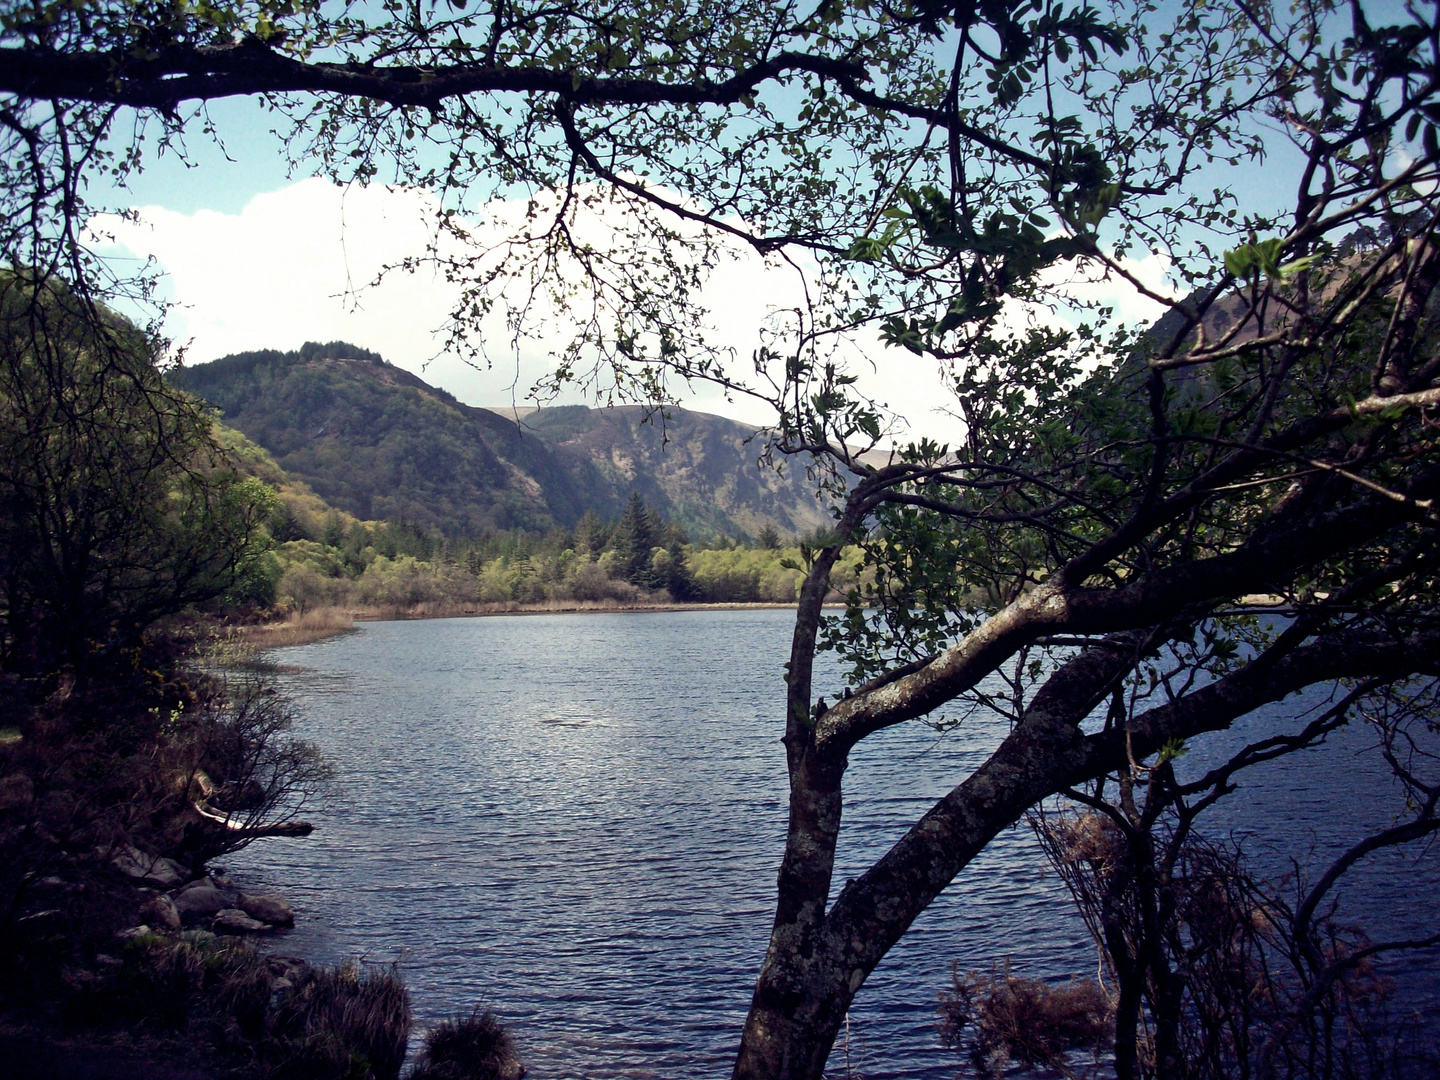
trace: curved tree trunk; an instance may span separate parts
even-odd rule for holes
[[[812,720],[793,695],[802,688],[808,698],[808,667],[792,681],[792,700],[786,742],[790,766],[790,823],[770,944],[757,982],[733,1074],[736,1080],[819,1080],[849,1006],[871,972],[932,901],[1005,828],[1041,799],[1122,765],[1132,753],[1148,755],[1166,741],[1227,727],[1234,719],[1313,682],[1358,672],[1413,668],[1416,655],[1440,655],[1434,636],[1374,644],[1332,639],[1266,656],[1186,697],[1134,718],[1128,732],[1114,729],[1086,736],[1079,726],[1132,663],[1134,638],[1121,634],[1072,658],[1051,676],[1030,703],[1012,732],[981,767],[939,801],[871,869],[848,883],[826,910],[841,815],[841,788],[848,744],[826,744],[824,714]]]

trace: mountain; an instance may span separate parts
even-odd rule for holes
[[[559,406],[530,411],[518,420],[522,430],[538,436],[561,456],[593,468],[604,479],[605,495],[590,504],[603,517],[617,516],[632,489],[672,519],[702,532],[755,536],[768,524],[789,534],[807,533],[829,522],[804,475],[803,463],[789,461],[784,475],[756,463],[763,447],[755,429],[718,416],[676,408],[663,417],[650,415],[639,405],[594,409],[583,406]]]
[[[224,421],[268,451],[283,470],[309,485],[322,499],[365,520],[404,520],[456,536],[474,536],[488,528],[542,529],[573,525],[589,510],[609,519],[618,516],[633,489],[669,518],[700,534],[754,535],[767,524],[794,535],[829,522],[798,464],[791,461],[783,475],[756,463],[761,449],[753,428],[720,417],[677,409],[648,423],[642,407],[600,409],[572,406],[531,410],[521,418],[459,403],[452,395],[360,348],[336,341],[291,352],[268,350],[238,354],[173,372],[170,381],[217,407]]]

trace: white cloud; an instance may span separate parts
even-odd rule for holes
[[[442,342],[436,333],[445,323],[460,290],[431,269],[390,273],[378,286],[370,284],[383,266],[423,252],[432,235],[436,207],[431,195],[413,189],[341,188],[315,177],[254,198],[236,215],[203,210],[188,215],[159,207],[139,207],[136,222],[108,218],[98,229],[114,237],[120,252],[155,259],[166,275],[166,292],[177,304],[166,328],[192,364],[252,348],[296,349],[305,341],[345,340],[377,352],[476,406],[522,402],[529,387],[554,366],[547,345],[564,342],[564,330],[511,351],[505,325],[496,317],[485,325],[492,368],[480,371],[453,355],[437,355]],[[710,312],[708,340],[734,351],[736,370],[746,374],[762,328],[803,302],[803,286],[795,267],[737,249],[734,259],[715,268],[702,293]],[[932,361],[896,349],[882,349],[874,337],[848,344],[843,352],[861,378],[859,388],[909,420],[911,432],[952,441],[960,434],[959,423],[942,411],[949,398]],[[1070,286],[1078,297],[1114,304],[1124,321],[1145,321],[1159,309],[1121,279],[1095,280],[1093,275]],[[681,398],[690,406],[759,424],[772,418],[765,407],[740,397],[731,402],[715,387],[697,386]],[[482,242],[494,243],[524,215],[520,203],[486,206],[489,223],[468,223]],[[606,230],[616,227],[613,210],[584,210],[576,228],[603,244]],[[1153,257],[1126,265],[1137,277],[1163,293],[1165,266]],[[1049,323],[1057,317],[1045,310],[1031,315]]]
[[[109,218],[96,222],[95,232],[115,239],[111,254],[153,258],[165,274],[164,293],[175,302],[166,330],[194,364],[234,352],[261,348],[294,349],[306,341],[342,339],[370,349],[474,404],[501,405],[523,398],[534,382],[554,366],[544,342],[522,342],[518,351],[510,349],[510,335],[499,317],[488,321],[485,336],[492,369],[479,370],[453,355],[440,355],[440,335],[461,289],[428,265],[412,273],[394,271],[372,285],[382,267],[424,252],[431,240],[436,207],[432,196],[418,190],[377,187],[343,189],[316,177],[252,199],[238,215],[202,210],[189,215],[154,206],[136,208],[136,221]],[[774,306],[799,302],[794,270],[766,267],[756,255],[716,270],[705,293],[713,307],[711,340],[733,349],[747,367],[758,328]],[[488,206],[491,224],[469,223],[481,243],[493,243],[524,214],[517,204]],[[742,401],[727,407],[720,392],[706,386],[692,394],[698,404],[763,423],[764,411]],[[589,239],[602,241],[607,222],[593,213],[580,226]],[[553,341],[563,345],[564,328],[556,327]]]
[[[379,352],[404,367],[417,370],[438,351],[433,331],[442,324],[456,291],[431,274],[394,274],[375,290],[362,289],[385,264],[425,249],[434,207],[422,192],[375,188],[341,189],[322,179],[311,179],[253,198],[238,215],[203,210],[188,215],[157,207],[139,207],[137,222],[105,221],[100,226],[133,254],[153,257],[166,274],[166,291],[177,305],[166,328],[178,345],[187,346],[189,363],[203,362],[228,353],[262,348],[295,349],[307,340],[344,339]],[[463,384],[465,399],[498,399],[497,378],[437,362],[429,374]]]

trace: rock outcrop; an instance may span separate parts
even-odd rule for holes
[[[111,865],[122,874],[138,883],[165,888],[173,888],[181,884],[188,875],[182,865],[172,859],[144,852],[132,845],[126,844],[111,858]]]

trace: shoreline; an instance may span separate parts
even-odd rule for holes
[[[614,601],[550,602],[528,604],[505,602],[459,605],[422,604],[409,607],[321,608],[278,622],[234,625],[231,630],[249,646],[261,650],[312,643],[355,631],[355,623],[366,622],[566,614],[586,614],[593,615],[705,611],[795,610],[797,603],[763,602],[696,603],[664,602],[625,604]],[[825,603],[825,608],[844,608],[844,601]]]

